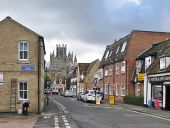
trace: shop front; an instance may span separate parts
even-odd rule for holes
[[[147,93],[146,100],[148,104],[149,100],[150,100],[154,101],[152,100],[157,99],[159,100],[159,103],[160,107],[166,110],[170,110],[170,75],[164,74],[157,74],[155,75],[149,75],[148,78],[148,82],[146,90]]]

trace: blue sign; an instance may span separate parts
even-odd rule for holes
[[[22,71],[35,71],[35,67],[32,65],[22,65],[21,68]]]

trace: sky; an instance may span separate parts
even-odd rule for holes
[[[170,0],[0,0],[0,20],[2,20],[7,16],[9,16],[18,22],[44,37],[45,41],[45,45],[46,51],[45,59],[47,62],[50,61],[50,53],[56,52],[56,44],[67,44],[67,52],[73,52],[74,56],[76,55],[78,63],[89,63],[97,59],[101,60],[107,45],[113,44],[115,40],[117,40],[129,34],[133,30],[153,31],[170,32]]]

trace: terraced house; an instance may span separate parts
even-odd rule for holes
[[[26,100],[30,101],[31,107],[29,110],[30,112],[41,113],[44,107],[44,96],[43,92],[44,88],[44,62],[45,48],[44,41],[43,37],[17,22],[10,17],[6,17],[4,20],[0,21],[0,77],[0,112],[17,112],[20,107],[21,109],[21,102]]]
[[[140,72],[141,73],[145,74],[144,77],[144,104],[147,105],[148,105],[150,101],[152,101],[156,98],[160,99],[159,100],[160,107],[161,107],[167,110],[170,110],[170,40],[166,40],[159,43],[154,44],[148,49],[141,54],[139,55],[137,59],[138,63],[141,63]]]
[[[99,82],[101,91],[103,91],[105,95],[105,99],[107,99],[107,96],[111,95],[115,95],[115,98],[116,102],[123,102],[124,98],[124,96],[128,95],[129,96],[133,96],[137,95],[138,96],[143,95],[143,86],[138,85],[133,81],[134,67],[136,67],[136,59],[139,54],[146,49],[150,47],[153,43],[162,41],[168,38],[170,38],[170,33],[163,32],[159,32],[145,31],[134,30],[128,35],[116,41],[112,44],[111,45],[107,45],[106,49],[103,55],[99,70],[100,70],[99,75],[100,73]],[[138,90],[138,93],[136,93],[136,90]]]

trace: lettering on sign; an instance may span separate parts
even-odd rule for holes
[[[170,76],[161,76],[157,77],[151,77],[147,79],[152,82],[161,81],[170,81]]]

